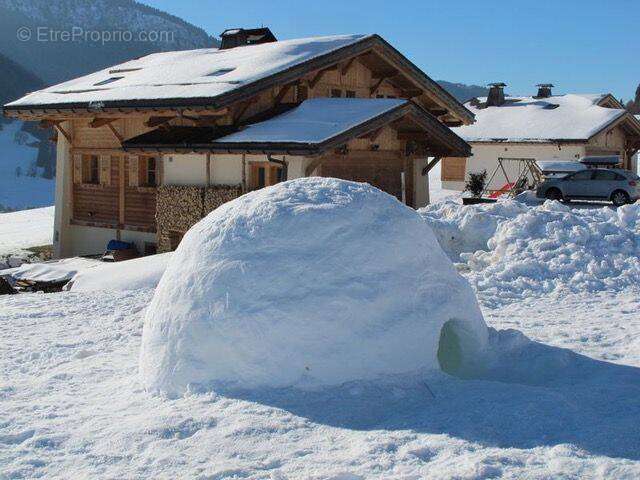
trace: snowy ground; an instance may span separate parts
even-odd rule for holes
[[[0,210],[17,210],[51,205],[54,200],[55,180],[41,177],[42,172],[35,165],[38,154],[38,148],[28,145],[38,141],[27,133],[21,131],[22,122],[14,121],[2,125],[0,132]]]
[[[567,292],[554,296],[541,289],[530,289],[527,297],[504,303],[488,288],[480,298],[485,319],[491,328],[491,355],[485,369],[465,380],[438,373],[424,378],[388,378],[375,382],[352,382],[342,386],[304,392],[287,389],[268,389],[191,394],[173,400],[149,395],[140,386],[137,370],[143,314],[152,294],[148,289],[123,292],[65,292],[54,294],[27,294],[0,298],[0,478],[230,478],[279,479],[308,478],[342,480],[373,478],[415,479],[430,478],[639,478],[640,470],[640,288],[629,283],[625,288]]]
[[[12,253],[19,253],[25,249],[31,247],[48,245],[52,244],[54,212],[54,206],[6,213],[0,213],[0,257]]]
[[[438,162],[429,173],[429,191],[430,203],[433,204],[438,203],[446,199],[452,199],[460,197],[462,195],[459,191],[443,189],[441,179],[441,162]]]

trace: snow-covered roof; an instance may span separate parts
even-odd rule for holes
[[[453,128],[456,133],[468,142],[481,141],[496,141],[519,142],[525,141],[542,142],[557,140],[586,140],[626,113],[625,110],[601,107],[597,104],[608,95],[596,94],[565,94],[546,98],[524,97],[506,97],[506,103],[498,107],[485,107],[481,104],[487,99],[479,99],[480,105],[473,105],[470,101],[464,105],[476,116],[475,124]]]
[[[7,105],[13,107],[32,105],[52,105],[72,103],[101,102],[187,98],[207,98],[219,96],[252,82],[262,79],[343,47],[362,41],[368,35],[343,35],[294,39],[222,50],[214,48],[156,53],[115,66],[32,93]]]
[[[299,106],[288,112],[265,121],[251,125],[240,131],[218,139],[215,143],[271,143],[280,142],[314,144],[321,143],[406,103],[406,100],[394,99],[329,98],[313,98],[305,101]]]
[[[432,147],[449,156],[469,156],[472,148],[452,131],[425,110],[410,101],[401,99],[327,98],[312,98],[285,112],[258,123],[254,123],[234,132],[233,127],[205,127],[171,126],[159,128],[126,140],[121,144],[126,151],[201,151],[227,153],[280,153],[310,155],[322,152],[401,119],[415,133],[416,128],[424,132]]]

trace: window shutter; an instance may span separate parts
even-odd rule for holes
[[[164,157],[160,156],[157,159],[157,164],[156,162],[158,174],[157,175],[157,183],[156,181],[157,186],[164,184]]]
[[[73,164],[73,184],[82,184],[82,172],[83,162],[82,155],[78,154],[74,154],[72,158]]]
[[[139,187],[139,157],[135,156],[131,156],[128,158],[129,168],[129,187]]]
[[[111,157],[108,155],[101,155],[99,158],[99,164],[100,172],[99,176],[100,184],[104,186],[110,186],[111,182]]]

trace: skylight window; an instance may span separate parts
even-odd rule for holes
[[[206,75],[210,77],[215,77],[224,75],[231,72],[235,70],[235,68],[223,68],[218,70],[217,70]]]
[[[107,79],[100,81],[94,84],[94,86],[101,86],[109,84],[115,82],[125,77],[121,76],[118,76],[120,77],[111,77]]]
[[[543,108],[547,110],[551,110],[555,109],[559,107],[559,104],[554,104],[550,103],[546,105]]]
[[[115,74],[132,72],[142,70],[142,68],[140,67],[132,67],[130,68],[121,68],[109,70],[109,74]]]

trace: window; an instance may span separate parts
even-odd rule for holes
[[[276,184],[284,180],[284,173],[281,166],[272,164],[267,162],[262,162],[260,163],[255,163],[251,165],[250,178],[249,178],[251,190],[255,190]]]
[[[342,97],[342,91],[339,89],[331,89],[331,97],[334,98],[338,98]]]
[[[394,99],[398,98],[394,95],[387,95],[387,97],[386,98],[390,99]]]
[[[82,183],[87,184],[99,184],[100,177],[99,160],[98,156],[92,155],[87,156],[83,156],[82,161]]]
[[[380,94],[378,94],[377,93],[376,98],[381,99],[379,98],[384,98],[384,95]]]
[[[584,170],[578,172],[574,174],[569,177],[569,180],[574,181],[579,181],[590,180],[593,174],[592,170]]]
[[[594,176],[594,180],[608,181],[612,181],[617,180],[617,174],[614,172],[610,170],[596,170]]]
[[[107,79],[100,81],[94,84],[94,86],[101,86],[109,84],[117,81],[125,77],[121,76],[117,76],[119,77],[111,77]]]
[[[346,93],[346,98],[355,98],[356,96],[356,92],[351,90],[347,90]]]
[[[265,167],[258,167],[258,171],[257,188],[262,188],[267,185],[266,184],[266,172]]]
[[[148,157],[146,163],[146,182],[145,182],[147,186],[157,186],[157,161],[155,157]]]
[[[225,74],[229,73],[235,70],[235,68],[224,68],[217,70],[207,74],[207,76],[212,77],[221,76]]]

